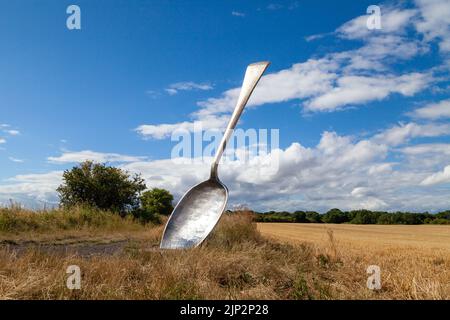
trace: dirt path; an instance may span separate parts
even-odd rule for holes
[[[25,253],[30,250],[66,256],[69,255],[74,255],[86,257],[97,255],[111,255],[123,253],[128,248],[132,246],[134,242],[126,241],[116,241],[118,242],[104,243],[89,243],[91,242],[72,244],[41,244],[32,242],[16,243],[1,243],[0,248],[2,249],[15,252],[20,255]]]

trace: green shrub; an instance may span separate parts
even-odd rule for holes
[[[104,210],[114,211],[124,215],[133,210],[139,208],[139,195],[146,187],[143,179],[138,175],[131,176],[126,172],[120,169],[89,161],[87,161],[75,167],[70,170],[66,170],[63,174],[63,182],[57,189],[60,199],[61,205],[67,208],[82,205],[86,205]]]

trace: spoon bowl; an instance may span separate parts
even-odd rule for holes
[[[228,195],[228,188],[217,179],[210,179],[196,185],[187,192],[179,202],[175,208],[166,226],[160,247],[166,249],[193,247],[202,242],[213,229],[219,220],[226,206]]]

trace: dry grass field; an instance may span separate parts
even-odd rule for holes
[[[336,281],[335,286],[341,286],[344,298],[361,297],[369,297],[366,289],[361,286],[362,278],[366,277],[365,272],[368,265],[379,265],[381,270],[382,289],[376,293],[378,298],[409,299],[450,299],[450,226],[442,225],[361,225],[339,224],[301,224],[279,223],[260,223],[257,228],[263,235],[272,239],[293,244],[308,244],[313,247],[316,252],[326,252],[329,258],[340,262],[340,266],[331,272]],[[353,286],[349,286],[348,279],[353,279]]]
[[[449,226],[371,226],[337,225],[261,224],[257,227],[249,213],[224,215],[215,231],[201,247],[189,250],[161,251],[158,246],[163,226],[145,225],[113,217],[109,214],[81,209],[70,212],[61,211],[34,213],[17,209],[0,211],[0,299],[450,299],[450,269]],[[382,289],[378,291],[369,290],[366,285],[367,278],[366,267],[373,264],[381,266]],[[68,290],[66,269],[71,265],[79,266],[82,274],[80,290]]]

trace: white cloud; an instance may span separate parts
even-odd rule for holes
[[[270,154],[258,157],[249,163],[234,161],[221,164],[219,174],[230,190],[230,206],[237,203],[247,203],[255,209],[274,209],[281,210],[304,209],[326,210],[332,207],[347,209],[361,208],[395,210],[440,210],[448,208],[449,193],[438,185],[450,181],[449,144],[432,142],[412,146],[413,139],[450,136],[450,124],[431,121],[448,118],[448,99],[416,109],[412,115],[427,121],[423,123],[399,123],[367,138],[357,138],[324,131],[318,145],[307,147],[296,141],[284,149],[273,150]],[[271,103],[296,101],[308,112],[330,111],[387,99],[393,95],[411,97],[438,82],[437,67],[423,71],[406,67],[400,73],[395,63],[408,60],[430,51],[432,41],[439,43],[441,52],[450,51],[448,2],[437,0],[416,1],[417,8],[382,7],[382,30],[369,31],[366,26],[367,15],[362,16],[345,23],[333,33],[343,39],[357,40],[355,49],[318,56],[264,76],[249,102],[249,108]],[[170,159],[153,160],[117,154],[84,151],[80,152],[65,152],[61,156],[48,158],[50,162],[61,163],[79,162],[89,159],[101,162],[119,162],[121,168],[143,174],[148,186],[166,188],[179,197],[192,185],[207,178],[209,173],[209,159],[192,163],[176,163]],[[199,109],[185,121],[168,124],[144,124],[135,129],[143,138],[167,139],[176,130],[194,131],[203,129],[221,129],[225,127],[239,94],[239,88],[232,88],[219,95],[198,102]],[[54,191],[60,178],[57,173],[53,177],[39,176],[18,176],[0,185],[0,197],[25,195],[46,199],[54,197]],[[210,90],[209,84],[182,82],[168,86],[167,92],[172,95],[184,90]],[[274,162],[279,160],[279,171],[262,172],[263,164]],[[327,35],[312,36],[308,40]],[[424,35],[423,40],[417,32]]]
[[[0,184],[0,200],[5,202],[11,199],[18,201],[21,203],[30,207],[35,207],[37,202],[52,203],[56,203],[57,201],[56,189],[62,181],[62,171],[53,171],[47,173],[18,175],[7,180],[5,184]]]
[[[0,144],[2,144],[6,143],[6,139],[2,138],[0,138]]]
[[[399,60],[409,60],[417,55],[429,52],[429,46],[425,43],[421,41],[394,34],[382,34],[380,35],[367,37],[364,41],[364,45],[357,49],[329,54],[335,59],[340,60],[348,64],[343,66],[344,72],[349,73],[366,70],[384,72],[389,71],[389,63]]]
[[[275,209],[280,210],[310,209],[324,211],[334,207],[345,209],[353,209],[364,208],[376,210],[441,210],[448,207],[448,193],[435,190],[436,181],[444,181],[440,174],[428,178],[435,168],[448,165],[448,154],[450,150],[446,144],[440,144],[416,146],[410,145],[398,150],[395,146],[415,137],[427,136],[432,127],[412,123],[392,127],[371,137],[360,139],[354,137],[339,135],[335,132],[325,131],[316,146],[306,147],[296,141],[286,148],[273,150],[268,155],[261,155],[248,162],[237,160],[228,160],[220,165],[219,174],[222,181],[230,188],[230,206],[241,203],[246,203],[254,209],[263,210]],[[133,173],[142,173],[148,187],[159,187],[168,189],[178,198],[192,186],[199,182],[208,178],[211,159],[195,159],[191,162],[175,161],[171,159],[151,160],[126,158],[131,162],[124,162],[118,166]],[[56,171],[45,175],[27,175],[17,176],[0,185],[0,199],[7,197],[22,199],[36,198],[43,202],[56,199],[55,189],[59,185],[61,172]],[[411,162],[401,162],[393,163],[389,156],[396,153],[421,159],[428,150],[433,150],[429,157],[436,160],[428,165],[411,158]],[[86,157],[59,158],[60,162],[81,161]],[[272,164],[276,161],[279,170],[267,170],[266,164]],[[444,128],[438,128],[434,134],[446,134]],[[103,160],[111,156],[102,156]],[[426,193],[423,186],[427,186]]]
[[[210,84],[206,83],[184,82],[180,82],[172,84],[166,89],[164,90],[171,95],[175,95],[176,94],[180,91],[185,91],[200,90],[205,91],[214,89],[212,88],[214,87]]]
[[[332,71],[338,68],[337,64],[327,59],[321,59],[319,60],[311,59],[306,62],[295,64],[290,68],[264,76],[249,101],[248,106],[258,106],[267,103],[274,103],[286,101],[294,99],[305,98],[325,92],[332,88],[332,81],[338,76]],[[233,110],[241,88],[234,88],[224,92],[219,98],[212,98],[199,102],[200,109],[192,114],[193,121],[184,122],[172,124],[142,125],[135,130],[144,137],[160,139],[170,136],[171,132],[179,128],[191,130],[195,124],[202,124],[204,128],[213,129],[223,129],[227,122],[229,115]],[[226,119],[223,115],[227,115]]]
[[[307,109],[315,111],[332,110],[348,105],[360,104],[375,100],[381,100],[387,97],[391,94],[396,93],[406,96],[410,96],[422,90],[428,85],[430,77],[426,74],[418,73],[413,73],[396,77],[394,76],[345,76],[341,77],[337,80],[336,85],[333,89],[323,94],[313,98],[306,103]]]
[[[23,163],[24,161],[24,160],[12,157],[9,157],[9,160],[13,162],[19,163]]]
[[[450,99],[448,99],[435,103],[431,103],[421,108],[416,109],[412,114],[414,117],[434,120],[442,118],[450,118]]]
[[[20,134],[20,131],[18,130],[6,130],[4,131],[10,135],[15,136]]]
[[[440,143],[430,143],[428,144],[418,144],[413,146],[409,146],[404,148],[401,150],[404,154],[411,155],[420,155],[438,153],[450,156],[450,144]]]
[[[320,34],[315,34],[308,36],[305,37],[305,41],[309,42],[319,39],[321,39],[329,35],[331,35],[334,33],[322,33]]]
[[[422,185],[427,186],[433,185],[437,184],[450,183],[450,165],[449,165],[445,167],[443,171],[435,173],[429,176],[421,182]]]
[[[236,11],[232,11],[232,13],[230,13],[234,16],[240,17],[244,17],[246,16],[245,13]]]
[[[419,32],[423,33],[427,41],[438,40],[440,50],[444,53],[450,53],[450,4],[448,0],[416,0],[415,2],[420,11],[420,18],[415,21],[416,28]]]
[[[413,9],[405,9],[386,7],[381,7],[381,29],[377,30],[369,30],[367,27],[367,20],[370,15],[363,15],[353,19],[345,23],[336,30],[337,33],[340,37],[348,39],[365,39],[375,33],[382,34],[399,34],[404,33],[406,27],[411,23],[411,19],[417,14],[417,10]]]
[[[391,146],[403,141],[424,135],[427,127],[417,127],[406,124],[394,127],[408,131],[408,135],[402,134],[402,140],[394,136],[392,128],[367,139],[356,140],[348,136],[341,136],[333,132],[324,132],[320,141],[315,147],[307,148],[295,142],[285,149],[271,152],[267,157],[276,157],[279,164],[279,171],[262,174],[260,170],[262,158],[252,163],[227,162],[220,165],[219,174],[230,190],[230,205],[238,203],[247,203],[253,208],[263,210],[277,208],[277,210],[312,209],[324,211],[332,207],[339,207],[345,209],[359,209],[357,208],[396,210],[439,210],[445,208],[448,202],[443,194],[437,194],[425,202],[415,201],[424,195],[420,184],[429,174],[429,168],[419,163],[414,166],[386,161],[390,153],[398,151]],[[194,164],[176,164],[170,160],[161,160],[124,164],[123,168],[133,172],[142,172],[149,187],[154,186],[170,189],[178,198],[191,186],[207,178],[209,173],[209,162],[198,161]]]
[[[411,96],[424,89],[433,81],[433,77],[428,73],[412,73],[396,76],[391,74],[366,76],[343,75],[339,76],[339,63],[331,58],[311,59],[303,63],[294,64],[291,68],[264,76],[249,101],[248,107],[254,107],[269,103],[278,103],[293,100],[304,100],[304,106],[306,111],[332,111],[350,105],[356,105],[376,100],[382,100],[395,93],[407,96]],[[194,125],[202,125],[204,129],[223,129],[227,123],[229,115],[233,110],[241,88],[234,88],[224,92],[219,98],[210,98],[198,103],[200,109],[190,115],[194,120],[171,124],[142,125],[135,129],[140,135],[146,138],[164,139],[170,136],[173,131],[179,128],[193,131]]]
[[[202,120],[198,120],[191,122],[186,121],[184,122],[173,124],[146,125],[142,125],[136,128],[135,131],[145,138],[163,139],[171,136],[173,132],[182,131],[187,131],[192,132],[220,128],[224,128],[229,120],[229,117],[219,116],[211,116],[207,117],[203,117]]]
[[[291,100],[311,97],[326,92],[332,88],[333,82],[338,76],[335,72],[337,71],[339,66],[336,62],[329,59],[311,59],[302,63],[293,64],[291,68],[283,70],[263,76],[258,86],[249,101],[248,106],[257,106],[269,103],[277,103]],[[234,105],[239,94],[240,88],[236,88],[225,91],[220,98],[211,98],[205,101],[198,102],[201,109],[194,114],[200,117],[220,113],[229,113],[234,109]]]
[[[406,124],[400,124],[392,127],[378,134],[374,137],[374,141],[376,141],[392,146],[397,146],[407,142],[412,138],[423,137],[432,137],[445,136],[450,135],[450,124],[419,124],[411,122]]]
[[[88,150],[83,151],[75,152],[65,152],[61,155],[57,157],[49,157],[46,159],[50,162],[58,164],[73,163],[78,163],[89,160],[97,162],[131,162],[140,161],[146,158],[119,154],[113,153],[104,153],[96,152]]]
[[[384,15],[386,25],[383,33],[363,38],[364,44],[359,48],[347,51],[330,53],[320,58],[310,59],[304,62],[294,64],[289,68],[263,76],[249,103],[249,108],[269,103],[277,103],[295,100],[300,100],[305,110],[309,112],[332,111],[349,106],[354,106],[388,98],[393,94],[399,94],[405,96],[412,96],[426,89],[437,80],[430,71],[399,74],[389,71],[389,65],[398,60],[407,60],[419,54],[425,53],[430,48],[419,40],[407,38],[403,33],[409,20],[417,11],[411,10],[389,9]],[[223,92],[221,96],[198,102],[199,110],[191,114],[192,120],[171,124],[158,124],[142,125],[136,129],[143,137],[161,139],[166,138],[178,127],[193,128],[194,124],[201,122],[210,122],[222,125],[224,119],[215,119],[232,112],[239,93],[240,88],[234,88]],[[357,37],[355,21],[350,25],[345,25],[336,31],[339,35],[353,38]],[[368,28],[364,25],[364,35]],[[213,125],[204,124],[205,128]],[[214,127],[219,130],[224,127]]]

